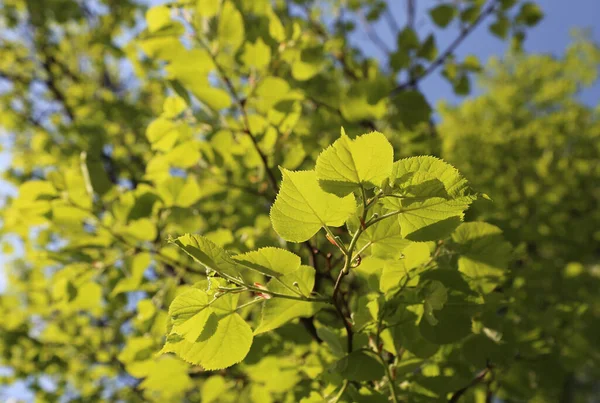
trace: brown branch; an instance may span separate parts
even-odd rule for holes
[[[411,78],[405,82],[400,84],[391,91],[390,96],[394,96],[406,89],[413,87],[420,81],[436,70],[440,66],[445,62],[447,58],[451,56],[458,47],[477,27],[487,16],[492,14],[495,10],[496,6],[498,0],[492,0],[483,10],[475,20],[468,26],[461,30],[459,35],[438,58],[429,65],[423,72],[416,76]]]

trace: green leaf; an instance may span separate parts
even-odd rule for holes
[[[361,186],[368,189],[378,186],[389,176],[392,170],[393,158],[393,148],[387,139],[382,133],[374,132],[359,136],[353,140],[347,137],[343,129],[341,137],[321,153],[317,159],[315,171],[321,187],[326,191],[342,197],[347,195]]]
[[[401,260],[393,261],[387,261],[384,266],[380,279],[380,289],[384,294],[397,289],[402,283],[410,271],[429,261],[430,257],[430,253],[429,246],[425,243],[411,243],[404,248],[402,253],[404,256]]]
[[[417,125],[424,122],[429,122],[432,110],[431,107],[422,93],[412,90],[408,90],[394,96],[392,101],[396,107],[397,118],[409,129],[413,128]]]
[[[448,199],[437,197],[428,198],[422,201],[416,200],[406,200],[398,199],[386,202],[386,207],[392,210],[401,211],[399,218],[403,236],[409,240],[422,242],[443,239],[451,234],[454,229],[459,225],[464,216],[464,212],[475,198],[472,196],[465,196],[455,199],[448,200]]]
[[[81,161],[82,173],[89,193],[95,192],[101,196],[107,193],[113,186],[113,184],[108,176],[103,163],[99,154],[89,154],[85,151],[81,153]]]
[[[173,121],[163,118],[158,118],[149,124],[146,130],[146,136],[151,145],[153,150],[168,151],[175,145],[179,137],[178,126]]]
[[[233,313],[220,317],[213,313],[209,317],[202,332],[195,343],[191,343],[183,337],[173,333],[168,337],[165,345],[160,353],[173,352],[188,363],[201,366],[206,370],[217,370],[229,367],[242,361],[248,353],[253,339],[252,329],[239,314]]]
[[[394,163],[392,174],[393,187],[396,197],[387,197],[383,199],[383,206],[389,210],[400,211],[399,218],[402,234],[405,238],[415,241],[429,241],[446,238],[459,225],[463,218],[464,212],[477,196],[467,194],[470,190],[465,179],[458,172],[454,167],[434,157],[425,156],[402,159]]]
[[[148,31],[153,33],[170,24],[171,20],[170,13],[170,9],[165,6],[154,6],[149,9],[146,13],[146,19],[148,26]]]
[[[526,2],[521,5],[519,13],[516,18],[517,21],[523,23],[528,26],[535,26],[544,16],[542,9],[536,4],[532,2]]]
[[[244,22],[242,15],[231,1],[225,1],[221,8],[221,12],[219,16],[218,27],[218,39],[220,47],[229,47],[234,54],[244,41],[245,37]]]
[[[199,15],[206,18],[214,17],[218,13],[221,1],[222,0],[197,0],[196,10]]]
[[[303,242],[315,235],[321,227],[326,226],[340,227],[356,209],[354,196],[350,195],[340,198],[332,194],[324,192],[319,185],[315,171],[289,171],[282,168],[283,182],[280,190],[270,212],[271,221],[276,232],[284,239],[291,242]]]
[[[232,258],[227,252],[203,236],[192,234],[187,234],[177,238],[173,242],[193,258],[207,268],[227,277],[234,278],[240,278],[247,274],[247,268],[243,266]]]
[[[496,21],[489,26],[490,32],[496,36],[502,39],[506,39],[510,28],[510,21],[503,15],[498,15]]]
[[[242,60],[246,66],[253,67],[259,70],[263,69],[269,65],[271,58],[271,50],[269,46],[265,44],[262,38],[258,38],[254,44],[247,42],[244,48],[244,52],[242,56]]]
[[[397,259],[401,256],[402,252],[411,242],[403,237],[398,217],[391,217],[380,221],[364,230],[357,242],[357,249],[362,250],[363,248],[374,257],[383,258]],[[386,212],[379,203],[369,210],[369,218],[376,214],[381,215]],[[352,232],[356,231],[360,225],[358,217],[354,217],[347,223],[353,225]]]
[[[219,375],[215,375],[210,377],[202,384],[201,391],[201,402],[206,403],[218,402],[224,391],[231,387],[227,382],[223,376]]]
[[[209,317],[213,312],[209,304],[212,299],[205,291],[195,288],[177,296],[173,301],[169,307],[169,316],[171,317],[173,326],[171,332],[184,337],[187,341],[192,343],[196,341],[202,332],[207,322]]]
[[[123,233],[136,239],[142,241],[155,241],[157,234],[156,224],[147,218],[140,218],[142,219],[134,220],[130,221],[126,227],[124,228]]]
[[[159,196],[167,207],[177,206],[182,207],[189,207],[196,203],[201,196],[202,196],[201,191],[195,177],[190,175],[185,179],[178,177],[168,177],[157,184],[157,191]]]
[[[192,92],[192,93],[198,100],[211,109],[216,111],[227,108],[231,105],[231,98],[227,92],[220,88],[214,88],[211,84],[208,78],[208,73],[216,68],[209,53],[203,49],[193,49],[188,51],[178,52],[177,55],[166,68],[169,78],[176,80],[184,87]]]
[[[399,50],[413,50],[418,48],[420,43],[418,36],[414,29],[407,27],[398,33],[397,42]]]
[[[174,96],[170,96],[166,98],[163,104],[163,116],[170,119],[174,118],[181,114],[185,110],[187,109],[187,104],[184,98],[176,95]]]
[[[411,178],[408,174],[418,172],[427,173],[442,183],[447,195],[452,197],[463,196],[468,189],[468,184],[456,168],[442,160],[438,158],[430,156],[420,156],[401,159],[394,163],[391,176],[395,184],[401,184]],[[422,178],[427,181],[429,178]],[[414,182],[410,184],[414,187]],[[419,189],[413,189],[414,192]],[[425,195],[432,195],[430,193]]]
[[[296,318],[301,317],[308,317],[312,316],[322,308],[323,304],[319,303],[300,301],[275,297],[264,302],[259,326],[255,329],[254,334],[260,334],[275,329]],[[300,295],[309,296],[313,290],[315,278],[315,272],[314,267],[303,265],[281,277],[274,278],[267,283],[266,288],[270,291],[282,294],[296,296]]]
[[[285,29],[276,13],[270,8],[268,13],[269,27],[269,33],[272,38],[277,42],[284,42],[286,39],[286,34]]]
[[[258,250],[239,255],[233,256],[233,258],[248,267],[265,275],[273,277],[280,277],[289,273],[296,271],[300,268],[301,262],[300,257],[289,251],[283,249],[272,247],[266,247]]]
[[[417,53],[417,56],[425,59],[429,61],[433,61],[437,57],[438,53],[435,37],[432,33],[427,38],[422,44]]]
[[[454,18],[457,12],[456,7],[450,4],[442,4],[429,10],[430,15],[435,24],[440,27],[443,28],[447,27]]]
[[[145,378],[138,387],[152,392],[158,392],[162,398],[166,400],[175,401],[182,399],[186,391],[193,387],[193,383],[188,374],[189,365],[173,357],[165,356],[144,364],[145,370]]]
[[[351,122],[357,122],[382,119],[388,111],[388,97],[391,90],[390,81],[380,76],[372,79],[359,81],[351,85],[343,96],[343,101],[340,106],[340,110],[344,118]]]
[[[321,340],[323,340],[331,350],[334,356],[339,357],[344,357],[346,354],[346,350],[341,338],[338,333],[331,328],[325,326],[321,326],[317,328],[317,334]]]
[[[459,270],[468,277],[472,287],[482,293],[488,293],[501,283],[508,266],[511,255],[511,245],[505,241],[499,228],[493,225],[482,222],[470,222],[461,224],[452,235],[453,241],[457,243],[460,254],[458,265]]]
[[[338,360],[332,368],[341,375],[345,379],[358,382],[365,382],[379,380],[384,376],[384,369],[381,364],[372,354],[368,354],[363,351],[355,351]]]

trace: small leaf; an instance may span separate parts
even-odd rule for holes
[[[265,275],[273,277],[280,277],[284,275],[289,274],[299,269],[301,264],[300,257],[289,251],[283,249],[272,247],[266,247],[258,250],[239,255],[233,256],[233,259],[248,267]]]
[[[270,64],[271,56],[271,50],[269,46],[265,44],[262,38],[258,38],[254,44],[247,42],[244,48],[244,52],[242,56],[242,60],[246,66],[253,67],[259,70],[261,70]]]
[[[218,27],[218,39],[221,47],[229,47],[233,53],[239,48],[244,41],[245,30],[244,29],[244,21],[242,15],[231,1],[225,1],[221,9],[221,12],[219,16]]]
[[[510,25],[510,21],[503,15],[498,15],[496,21],[489,26],[490,32],[496,36],[502,39],[506,39],[509,31]]]
[[[163,115],[167,118],[175,118],[184,111],[187,107],[186,100],[179,96],[170,96],[165,99],[163,106]]]
[[[308,317],[312,316],[322,308],[324,304],[312,302],[294,300],[276,297],[271,299],[265,300],[262,311],[260,324],[256,329],[254,334],[260,334],[275,329],[296,318],[301,317]],[[266,287],[269,291],[276,292],[281,294],[297,296],[300,295],[309,296],[314,287],[315,275],[314,267],[302,265],[295,270],[286,274],[282,277],[270,279]]]
[[[378,132],[373,132],[360,136],[353,140],[346,136],[343,130],[341,137],[321,153],[317,159],[315,170],[319,183],[324,190],[342,197],[347,195],[361,186],[369,189],[380,185],[391,173],[393,161],[393,148],[385,136]]]
[[[455,6],[448,4],[442,4],[430,10],[429,11],[431,17],[435,24],[440,27],[443,28],[447,27],[454,18],[456,14],[457,10]]]
[[[520,11],[516,18],[518,21],[523,23],[528,26],[534,26],[544,17],[544,13],[538,5],[532,2],[527,2],[523,4],[522,3]]]
[[[147,11],[146,15],[146,19],[148,26],[148,31],[155,32],[167,25],[171,22],[170,11],[168,7],[160,5],[152,7]]]
[[[296,242],[302,242],[307,240],[317,233],[320,228],[326,225],[336,227],[342,226],[348,218],[355,210],[355,200],[353,194],[340,198],[321,189],[317,180],[316,171],[289,171],[282,168],[283,182],[280,190],[270,212],[271,221],[276,232],[287,241]]]
[[[208,269],[213,270],[220,274],[234,278],[239,278],[247,274],[248,269],[237,262],[224,250],[204,237],[192,234],[187,234],[172,241],[189,255]]]

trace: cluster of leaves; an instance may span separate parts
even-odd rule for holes
[[[208,278],[177,295],[169,307],[169,334],[162,352],[171,352],[188,362],[208,370],[222,369],[242,361],[251,349],[253,336],[277,329],[299,317],[311,318],[320,347],[297,360],[298,365],[312,362],[313,382],[308,390],[298,390],[295,399],[305,402],[336,401],[383,401],[407,398],[414,400],[444,397],[470,382],[477,369],[488,365],[479,355],[462,363],[463,340],[477,340],[501,351],[484,318],[486,312],[496,312],[499,302],[484,298],[503,280],[511,251],[497,227],[481,222],[461,223],[464,212],[476,197],[456,169],[435,157],[410,157],[393,162],[393,148],[382,133],[373,132],[351,139],[342,130],[342,136],[318,156],[314,171],[282,171],[283,182],[270,213],[273,228],[285,240],[292,242],[310,242],[321,229],[342,256],[336,279],[322,290],[315,290],[315,278],[334,280],[329,275],[302,264],[300,256],[281,248],[267,247],[241,254],[231,254],[201,235],[185,235],[172,241],[205,267]],[[412,367],[425,364],[451,372],[453,376],[436,376],[407,372],[399,380],[397,370],[410,362]],[[250,306],[262,303],[260,321]],[[343,278],[350,274],[355,287],[348,288]],[[348,236],[333,230],[345,224]],[[398,381],[410,381],[410,385],[397,390]],[[265,285],[255,281],[256,277],[270,278]]]
[[[503,62],[496,60],[491,63],[481,82],[489,92],[458,107],[442,107],[443,122],[439,128],[444,156],[457,165],[474,183],[477,188],[493,196],[494,203],[476,202],[471,212],[475,216],[490,221],[503,228],[507,237],[519,250],[513,273],[503,287],[509,298],[517,301],[508,312],[509,321],[529,334],[535,342],[522,356],[537,357],[535,376],[528,379],[521,375],[532,367],[529,361],[517,362],[507,374],[506,384],[511,384],[511,396],[527,400],[551,401],[562,395],[566,402],[578,396],[583,399],[591,393],[600,374],[597,336],[600,331],[600,300],[597,294],[600,279],[598,273],[600,231],[599,193],[600,173],[600,110],[581,103],[575,96],[597,78],[600,55],[599,47],[581,37],[561,57],[513,55]]]
[[[515,39],[542,14],[532,2],[494,0],[446,2],[427,11],[433,28],[425,35],[416,28],[415,1],[406,1],[408,20],[401,29],[382,1],[331,1],[205,0],[172,2],[145,10],[136,1],[6,0],[0,9],[1,25],[7,27],[0,44],[0,125],[8,133],[12,162],[4,177],[19,189],[1,208],[2,234],[17,250],[7,274],[9,286],[0,299],[0,358],[10,372],[1,383],[21,381],[42,400],[100,401],[336,401],[431,401],[514,393],[500,382],[504,366],[535,339],[504,324],[504,315],[510,299],[497,288],[509,276],[510,249],[497,227],[481,222],[462,223],[463,214],[476,197],[456,169],[435,157],[410,157],[429,152],[438,141],[430,107],[417,84],[440,68],[458,93],[465,93],[470,75],[482,68],[472,56],[458,61],[453,51],[476,27],[492,19],[506,21]],[[360,20],[376,44],[380,42],[370,23],[387,21],[397,35],[397,44],[379,63],[349,41]],[[462,28],[450,47],[438,50],[435,39],[453,25]],[[342,125],[350,135],[337,135]]]

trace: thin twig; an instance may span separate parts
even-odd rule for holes
[[[453,394],[450,399],[448,403],[454,403],[458,402],[461,397],[471,388],[477,385],[484,380],[485,376],[492,370],[489,366],[483,370],[466,386],[460,389]]]

